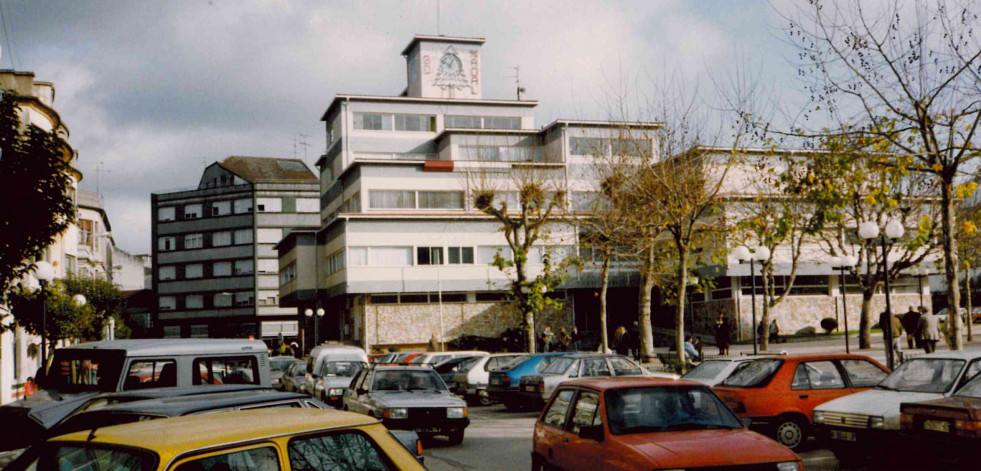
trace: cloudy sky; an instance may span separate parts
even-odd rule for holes
[[[326,144],[320,117],[336,93],[396,95],[405,87],[405,67],[400,52],[414,34],[437,34],[437,0],[365,1],[301,0],[189,0],[185,1],[1,0],[6,21],[0,67],[34,71],[38,80],[54,82],[57,92],[55,105],[71,131],[70,143],[79,150],[84,189],[103,193],[117,246],[134,253],[147,253],[150,246],[150,193],[195,186],[205,165],[230,155],[304,157],[311,166]],[[627,90],[636,102],[651,90],[650,82],[666,75],[681,75],[708,95],[712,83],[746,62],[772,82],[791,81],[795,69],[784,59],[792,54],[781,38],[781,20],[767,1],[569,1],[440,1],[439,34],[487,38],[482,50],[484,98],[514,98],[514,67],[518,67],[527,98],[541,101],[535,118],[540,126],[558,118],[607,119],[611,90]],[[310,147],[294,146],[301,133]],[[106,172],[96,172],[100,160]]]

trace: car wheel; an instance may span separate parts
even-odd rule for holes
[[[448,434],[449,442],[450,445],[458,445],[462,443],[464,438],[464,430],[456,430],[458,431],[453,431]]]
[[[494,403],[493,399],[490,397],[488,392],[484,390],[478,392],[478,401],[480,405],[484,406],[488,406]]]
[[[774,431],[774,439],[781,444],[792,450],[798,450],[807,438],[808,428],[806,421],[798,417],[790,416],[782,416],[778,418]]]

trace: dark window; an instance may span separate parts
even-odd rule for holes
[[[291,213],[296,213],[296,197],[283,197],[282,200],[282,212]]]
[[[463,303],[467,301],[466,297],[466,293],[442,293],[442,302],[447,303]]]
[[[402,294],[400,297],[400,302],[403,304],[412,304],[429,303],[428,294]]]
[[[386,456],[369,437],[359,432],[349,431],[309,437],[301,437],[290,440],[288,447],[288,454],[291,470],[296,471],[384,471],[396,469]]]
[[[546,412],[541,420],[542,424],[558,428],[563,430],[566,420],[566,418],[574,392],[572,389],[565,389],[559,391],[554,400]]]
[[[447,247],[448,255],[448,264],[474,264],[473,256],[474,254],[473,247]]]
[[[177,467],[176,471],[275,471],[280,470],[278,456],[274,447],[262,447],[209,456],[208,457],[182,463]]]
[[[443,264],[443,247],[417,247],[417,265],[439,265]]]
[[[124,390],[128,390],[159,387],[173,387],[177,386],[176,364],[175,360],[148,360],[146,361],[133,361],[130,365],[124,383]]]
[[[393,294],[391,295],[370,295],[370,304],[398,304],[398,295]]]
[[[766,386],[783,363],[783,360],[777,359],[761,359],[746,362],[739,365],[730,376],[723,381],[722,386],[739,387],[761,387]]]
[[[206,358],[194,359],[194,372],[193,384],[259,384],[259,376],[255,356],[243,356],[241,357]]]
[[[506,293],[500,292],[476,292],[476,302],[493,302],[502,301],[506,299]]]

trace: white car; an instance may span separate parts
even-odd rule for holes
[[[489,405],[493,403],[487,392],[490,372],[501,368],[518,359],[527,357],[528,353],[505,353],[488,355],[466,364],[466,370],[457,372],[453,377],[451,389],[455,394],[462,396],[469,402],[477,401],[482,405]]]
[[[874,453],[877,446],[889,446],[900,430],[900,404],[930,400],[948,396],[981,370],[981,351],[938,352],[908,359],[874,388],[830,401],[815,407],[812,418],[815,435],[828,440],[831,449],[840,457],[853,457],[858,453],[865,454]]]

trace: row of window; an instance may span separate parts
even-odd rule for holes
[[[158,281],[165,281],[181,279],[185,280],[205,278],[250,275],[254,274],[254,262],[251,258],[247,259],[219,261],[208,263],[193,263],[182,265],[166,265],[158,267]],[[278,259],[258,259],[258,270],[260,274],[277,274],[278,270]]]
[[[520,117],[473,116],[447,115],[444,118],[444,128],[472,129],[520,129],[521,125],[521,121]]]
[[[242,291],[232,293],[216,293],[211,295],[199,294],[191,294],[183,296],[160,296],[158,299],[158,307],[160,311],[165,311],[214,308],[231,307],[238,307],[253,306],[255,302],[253,291]]]
[[[461,145],[459,148],[459,160],[466,161],[514,162],[544,162],[546,161],[543,147],[531,146],[465,146]]]
[[[353,246],[333,253],[328,259],[328,273],[333,273],[347,267],[382,266],[406,266],[491,264],[497,254],[507,260],[511,260],[513,255],[509,247],[505,246],[417,246],[379,246],[363,247]],[[571,247],[561,246],[551,246],[547,247],[532,247],[528,256],[528,264],[541,264],[545,255],[550,255],[553,260],[563,260],[571,251]],[[281,271],[281,285],[295,279],[295,269],[292,264]]]
[[[297,265],[295,261],[287,266],[280,270],[279,274],[280,276],[280,286],[286,285],[297,278]]]
[[[357,130],[387,130],[421,132],[436,132],[436,115],[428,115],[381,113],[355,112],[353,116],[353,127]],[[456,115],[445,115],[444,120],[444,128],[481,129],[521,129],[521,117],[466,116]]]
[[[215,201],[207,203],[197,203],[180,206],[159,207],[158,212],[158,221],[164,222],[177,220],[178,208],[180,209],[181,220],[199,219],[208,214],[213,217],[224,216],[234,214],[246,214],[252,212],[252,199],[239,199],[235,200]],[[318,203],[317,198],[273,197],[256,198],[256,212],[271,213],[285,212],[290,213],[309,213],[318,211]]]
[[[278,243],[291,232],[292,228],[260,228],[255,231],[256,237],[253,237],[253,230],[249,228],[230,231],[220,231],[209,233],[200,233],[186,234],[182,236],[163,236],[158,238],[158,250],[162,252],[181,250],[187,250],[252,244],[254,242],[272,244]]]
[[[569,142],[569,152],[571,155],[584,156],[623,156],[649,158],[653,157],[653,145],[651,139],[623,139],[570,137]]]
[[[369,190],[369,207],[373,209],[464,209],[464,191],[426,191],[404,190]]]

